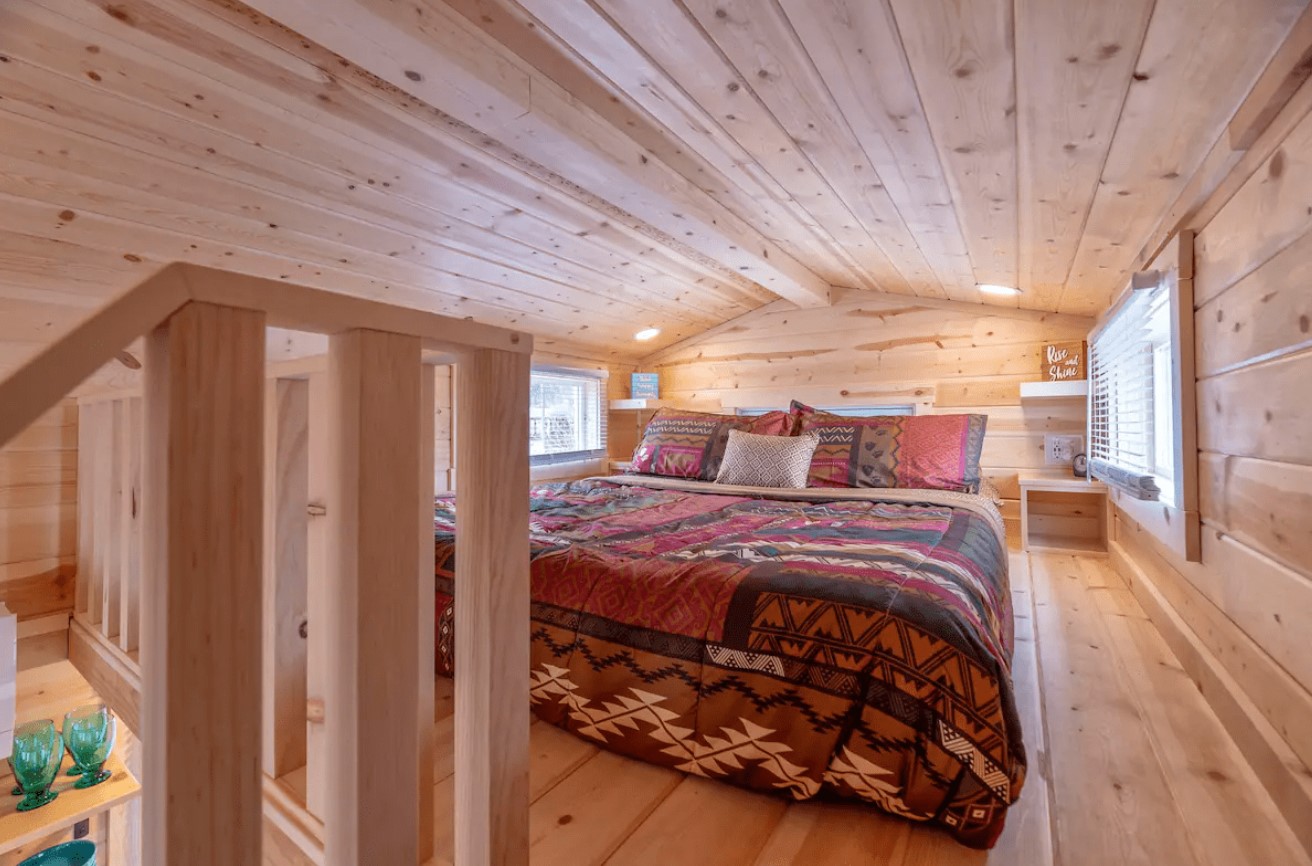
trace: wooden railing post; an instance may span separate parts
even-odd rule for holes
[[[307,702],[304,719],[306,734],[306,809],[321,822],[326,814],[327,776],[330,758],[324,722],[325,702],[329,680],[328,658],[333,639],[328,626],[328,563],[332,555],[327,514],[331,507],[331,468],[329,431],[332,421],[331,405],[332,395],[327,371],[311,373],[308,382],[308,405],[307,552],[307,642],[306,674]],[[310,712],[310,705],[318,708],[318,712]]]
[[[301,633],[307,607],[307,545],[309,382],[295,379],[269,379],[265,387],[265,502],[263,659],[263,772],[275,779],[306,764],[306,642]]]
[[[421,341],[416,337],[353,329],[331,336],[328,378],[330,390],[330,500],[327,514],[329,545],[325,621],[311,623],[311,629],[326,628],[331,635],[328,654],[324,728],[328,749],[325,827],[325,862],[334,866],[407,866],[418,862],[419,815],[417,802],[419,737],[418,661],[419,619],[415,611],[420,542],[415,512],[420,471]]]
[[[418,652],[418,705],[419,747],[417,760],[419,824],[418,855],[420,863],[430,861],[434,855],[435,715],[436,597],[434,525],[436,379],[433,365],[421,366],[419,432],[420,466],[418,482],[419,561],[417,578]]]
[[[264,346],[264,313],[190,302],[148,335],[145,364],[145,526],[142,635],[144,784],[144,860],[152,866],[226,866],[261,863],[260,691]]]
[[[461,481],[457,488],[457,509],[455,633],[456,679],[455,866],[523,866],[528,863],[529,751],[529,668],[528,421],[530,356],[488,349],[470,352],[457,363],[457,461]]]
[[[142,436],[142,400],[139,396],[121,399],[121,429],[119,439],[120,491],[118,528],[123,535],[120,546],[120,598],[119,647],[129,654],[139,648],[140,636],[142,517],[141,518],[143,445]]]

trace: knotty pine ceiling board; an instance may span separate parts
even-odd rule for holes
[[[619,363],[630,362],[784,298],[819,304],[832,286],[1089,315],[1104,309],[1306,4],[1302,0],[822,0],[251,0],[16,0],[0,5],[0,312],[0,374],[167,261],[180,260],[289,280],[531,331],[545,342]],[[980,295],[979,281],[1020,286],[1015,299]],[[650,325],[663,330],[653,343],[635,343],[632,333]],[[370,34],[400,34],[396,46],[369,43]]]

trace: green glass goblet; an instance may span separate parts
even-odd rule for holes
[[[63,756],[63,741],[52,720],[47,719],[23,724],[15,731],[12,764],[16,778],[25,795],[16,807],[18,811],[29,811],[40,807],[54,800],[59,794],[50,790],[59,770]]]
[[[116,719],[103,702],[79,707],[68,712],[64,718],[64,743],[77,766],[82,770],[81,777],[74,787],[81,789],[88,788],[106,781],[113,774],[102,768],[114,746],[116,735]]]

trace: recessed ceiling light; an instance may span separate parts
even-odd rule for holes
[[[634,336],[634,338],[639,341],[647,341],[654,338],[660,334],[660,330],[657,328],[648,328],[637,332]]]
[[[1014,287],[992,284],[979,284],[978,288],[981,292],[998,295],[1017,295],[1021,293],[1019,289]]]

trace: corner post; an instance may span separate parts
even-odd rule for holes
[[[261,594],[265,316],[260,312],[189,302],[148,335],[146,352],[142,657],[144,774],[144,860],[154,866],[221,866],[261,862],[262,796],[260,773]]]

